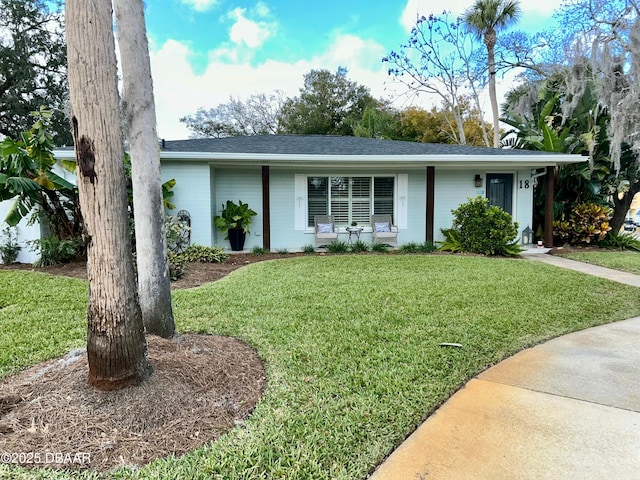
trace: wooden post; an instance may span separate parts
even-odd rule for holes
[[[267,250],[271,250],[270,239],[270,192],[269,188],[270,182],[270,170],[269,166],[262,166],[262,204],[263,226],[263,247]]]
[[[548,248],[553,248],[553,228],[552,224],[554,215],[554,199],[555,183],[556,167],[550,165],[546,170],[546,181],[545,204],[544,235],[544,245]]]
[[[427,195],[426,200],[426,241],[433,243],[434,241],[434,221],[435,199],[435,194],[434,190],[435,182],[435,167],[429,166],[426,171],[427,175],[426,182]]]

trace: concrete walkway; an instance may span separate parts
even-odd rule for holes
[[[484,372],[469,382],[419,427],[371,476],[372,480],[452,479],[469,480],[559,479],[563,480],[640,479],[640,317],[572,333],[521,352]],[[639,286],[639,277],[548,255],[531,254],[528,258]]]

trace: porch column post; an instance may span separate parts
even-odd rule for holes
[[[269,188],[270,182],[270,173],[269,166],[262,166],[262,204],[263,226],[262,230],[263,240],[263,247],[267,250],[271,250],[270,237],[270,192]]]
[[[426,242],[434,243],[434,221],[435,199],[434,187],[435,183],[435,166],[428,166],[426,169]]]
[[[556,166],[548,166],[546,169],[546,178],[545,207],[544,230],[544,243],[545,247],[549,248],[553,247],[553,228],[552,224],[553,220],[554,200],[555,182]]]

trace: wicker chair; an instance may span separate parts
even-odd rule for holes
[[[391,215],[371,215],[372,238],[374,244],[384,244],[392,246],[397,246],[398,227],[393,225]]]
[[[325,246],[330,244],[338,239],[338,231],[333,216],[329,215],[314,215],[315,237],[315,243],[317,247]]]

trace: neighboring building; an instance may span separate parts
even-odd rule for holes
[[[470,197],[481,195],[508,211],[520,225],[520,230],[532,225],[533,187],[536,178],[559,165],[584,161],[582,156],[520,150],[513,150],[395,141],[355,137],[323,136],[258,136],[162,141],[161,158],[163,182],[175,177],[175,212],[186,209],[191,217],[191,242],[228,247],[228,243],[212,223],[226,200],[242,200],[258,213],[251,226],[244,249],[258,246],[273,250],[286,249],[293,251],[314,243],[313,214],[332,214],[343,228],[355,221],[365,228],[360,239],[371,242],[370,214],[390,213],[399,229],[398,244],[443,240],[440,229],[451,227],[453,210]],[[57,158],[73,158],[73,151],[56,151]]]

